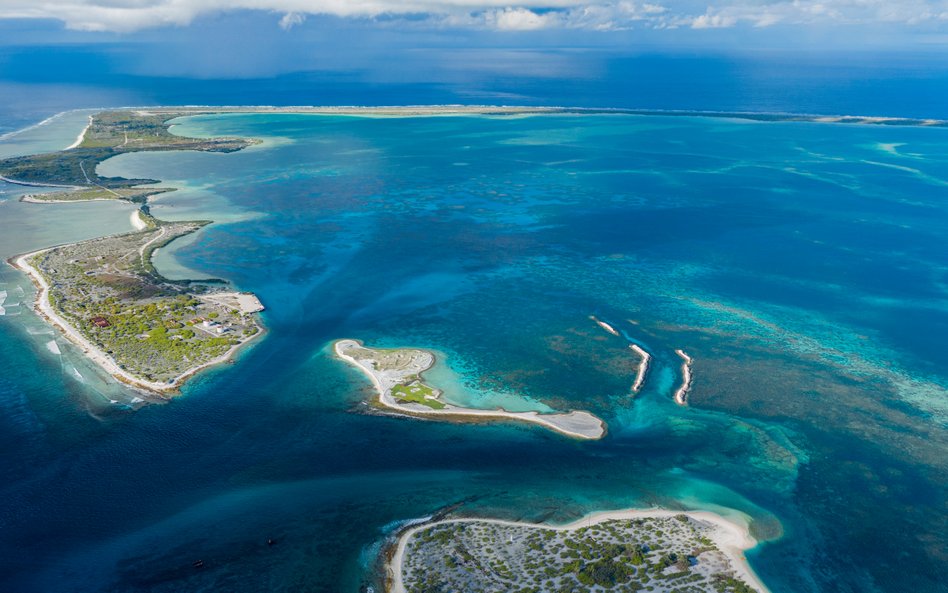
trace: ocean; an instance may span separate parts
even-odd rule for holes
[[[180,190],[153,201],[157,218],[215,220],[193,238],[160,250],[156,263],[170,278],[221,277],[260,296],[269,333],[230,364],[201,374],[167,405],[146,405],[115,386],[29,313],[30,282],[7,266],[0,274],[6,315],[0,317],[0,527],[0,589],[7,591],[354,591],[378,583],[378,551],[397,526],[457,503],[466,515],[566,522],[594,510],[644,506],[708,509],[749,519],[761,545],[747,556],[773,592],[945,590],[948,393],[948,267],[944,264],[948,183],[945,128],[750,121],[733,118],[608,115],[381,117],[241,114],[182,118],[173,130],[183,135],[248,135],[265,142],[235,154],[135,153],[102,163],[99,174],[156,178]],[[577,442],[530,425],[441,423],[377,415],[362,404],[373,392],[364,377],[331,356],[331,341],[358,338],[371,346],[431,348],[442,358],[432,375],[456,402],[524,409],[587,409],[606,420],[609,434],[599,442]],[[0,255],[127,230],[132,206],[108,203],[37,205],[16,202],[23,189],[2,185]],[[85,114],[73,113],[4,140],[7,153],[64,148],[83,126]],[[655,357],[645,387],[635,399],[628,394],[636,367],[627,344],[642,343]],[[694,382],[687,408],[670,399],[680,379],[677,347],[694,357]],[[602,332],[590,314],[618,328],[621,338]]]

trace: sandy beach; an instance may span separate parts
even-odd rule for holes
[[[0,181],[1,181],[15,185],[30,187],[55,188],[74,190],[82,188],[79,186],[48,183],[38,183],[16,180],[0,175]]]
[[[28,203],[41,204],[63,204],[67,203],[72,204],[77,204],[89,202],[104,201],[116,201],[112,198],[98,198],[78,200],[58,199],[44,199],[36,197],[44,194],[25,194],[19,198],[19,201]]]
[[[85,135],[91,126],[93,121],[93,117],[91,114],[88,119],[88,123],[84,129],[79,134],[74,142],[65,149],[66,150],[74,149],[81,145],[84,140]]]
[[[29,276],[37,290],[34,306],[35,311],[82,351],[87,357],[102,368],[118,381],[140,392],[151,395],[168,396],[175,392],[189,378],[204,369],[226,362],[241,348],[263,334],[263,328],[258,325],[258,331],[255,335],[232,347],[221,356],[201,365],[193,367],[173,379],[163,382],[152,382],[136,377],[120,368],[111,357],[90,342],[56,312],[49,302],[49,284],[41,273],[27,262],[32,257],[46,252],[54,248],[48,248],[14,257],[8,260],[11,265]]]
[[[363,346],[357,340],[337,340],[334,345],[334,351],[336,355],[363,372],[371,381],[379,396],[378,400],[381,405],[409,415],[461,420],[481,419],[488,420],[513,420],[538,424],[561,434],[578,439],[597,440],[605,435],[605,423],[595,416],[585,411],[573,411],[566,413],[511,412],[501,409],[490,410],[461,407],[446,403],[443,409],[434,409],[419,405],[407,405],[398,403],[391,394],[392,387],[398,384],[401,377],[394,377],[379,371],[347,354],[348,348]],[[415,373],[419,374],[432,367],[435,361],[434,356],[429,353],[430,358],[424,368],[414,369]]]
[[[760,593],[770,593],[768,589],[749,565],[743,552],[756,546],[757,542],[750,534],[748,524],[729,520],[722,516],[708,511],[674,511],[662,509],[626,509],[624,510],[595,512],[565,525],[555,525],[519,522],[496,519],[481,519],[473,518],[451,519],[415,524],[400,535],[393,555],[387,566],[388,573],[391,580],[390,593],[406,593],[401,572],[407,545],[413,536],[419,531],[440,523],[480,522],[549,529],[560,531],[572,530],[612,520],[631,520],[645,518],[666,518],[684,514],[696,520],[712,524],[715,528],[711,538],[732,563],[736,575],[752,586]]]
[[[148,225],[141,217],[141,210],[137,209],[130,214],[130,222],[133,227],[137,230],[141,231],[146,229]]]
[[[683,406],[687,404],[687,395],[691,385],[692,377],[691,367],[693,359],[687,355],[682,349],[676,349],[676,354],[682,358],[683,362],[681,367],[682,383],[678,390],[675,392],[674,399],[676,403]]]

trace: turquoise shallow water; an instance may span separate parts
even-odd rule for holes
[[[56,357],[29,312],[0,318],[0,437],[3,447],[0,522],[9,536],[1,542],[0,585],[16,591],[353,590],[374,579],[373,553],[396,524],[464,500],[463,513],[564,521],[592,510],[656,504],[743,512],[764,544],[749,556],[773,591],[948,591],[938,568],[947,547],[946,503],[948,270],[944,263],[948,185],[945,130],[668,117],[601,116],[369,118],[281,115],[188,117],[174,129],[188,135],[246,135],[265,139],[264,145],[235,154],[163,153],[125,155],[102,164],[100,174],[156,178],[181,189],[156,199],[152,211],[161,218],[217,220],[192,240],[161,250],[157,264],[172,277],[220,276],[262,297],[269,334],[232,364],[197,377],[172,404],[138,408],[128,395],[74,375],[94,376],[66,345]],[[369,415],[359,402],[372,392],[362,376],[330,357],[329,342],[347,336],[371,345],[428,347],[447,355],[433,374],[456,401],[533,409],[587,409],[606,419],[610,433],[601,442],[577,443],[530,426],[445,424]],[[129,208],[115,204],[35,206],[7,200],[1,255],[126,228]],[[670,402],[680,377],[676,347],[696,358],[690,408]],[[655,358],[640,396],[628,397],[636,363],[627,344],[642,343]],[[7,269],[0,280],[29,292],[25,279]],[[623,331],[611,337],[588,319],[592,314]]]

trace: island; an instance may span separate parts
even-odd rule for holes
[[[200,139],[175,135],[170,132],[170,120],[180,116],[197,115],[198,111],[178,109],[160,113],[155,113],[138,110],[116,110],[104,111],[91,116],[89,123],[75,143],[65,150],[49,153],[0,159],[0,180],[45,190],[23,196],[23,201],[56,202],[118,199],[144,204],[149,197],[172,190],[172,188],[148,187],[160,182],[157,180],[100,177],[96,171],[98,164],[114,156],[127,153],[147,151],[189,150],[209,152],[233,152],[258,143],[257,140],[241,138],[218,138]]]
[[[264,309],[255,295],[213,289],[209,286],[169,281],[158,274],[151,263],[151,253],[159,247],[204,225],[193,222],[171,223],[148,219],[148,224],[139,231],[45,249],[13,258],[10,263],[30,276],[37,288],[36,310],[88,356],[118,380],[134,388],[154,394],[166,394],[176,390],[188,378],[200,370],[229,359],[236,349],[261,334],[262,328],[253,314]]]
[[[342,339],[334,343],[335,354],[361,371],[371,380],[378,394],[377,404],[385,409],[412,416],[460,421],[481,420],[510,420],[533,423],[567,436],[580,439],[601,439],[605,433],[605,422],[586,411],[573,411],[566,413],[511,412],[501,409],[492,410],[462,407],[444,401],[441,391],[425,383],[421,374],[435,365],[434,353],[425,350],[404,348],[394,349],[376,349],[366,347],[358,340]]]
[[[746,527],[709,512],[677,512],[657,509],[600,512],[561,526],[475,518],[439,519],[409,527],[398,536],[387,565],[387,592],[392,593],[424,593],[432,591],[463,591],[467,593],[487,593],[496,591],[588,593],[650,591],[656,593],[768,593],[747,562],[742,553],[757,544]]]
[[[116,380],[145,395],[163,397],[176,393],[184,382],[199,371],[230,360],[238,349],[263,334],[263,328],[256,314],[264,309],[256,295],[226,289],[223,281],[172,281],[160,275],[151,261],[154,251],[207,225],[209,221],[162,222],[150,214],[148,198],[174,188],[149,187],[157,180],[100,177],[95,170],[99,163],[118,154],[137,151],[188,150],[232,153],[258,141],[238,138],[199,139],[176,136],[169,131],[171,118],[192,113],[178,110],[163,115],[134,110],[112,110],[90,116],[88,124],[70,148],[58,152],[0,159],[0,180],[37,188],[39,192],[23,197],[26,202],[71,202],[118,199],[140,204],[130,220],[136,231],[38,250],[12,258],[7,262],[28,275],[37,289],[35,310]]]

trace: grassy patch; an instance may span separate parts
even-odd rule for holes
[[[392,395],[398,403],[415,403],[427,406],[433,409],[443,409],[446,405],[435,398],[435,391],[430,387],[420,382],[416,382],[406,385],[397,385],[392,388]]]
[[[65,191],[31,195],[33,199],[41,201],[85,201],[111,199],[124,199],[132,202],[143,203],[147,197],[170,191],[174,188],[120,188],[110,189],[94,187],[73,191]]]

